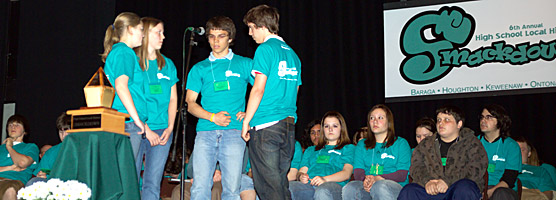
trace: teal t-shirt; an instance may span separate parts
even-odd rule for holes
[[[490,144],[482,135],[477,136],[480,140],[487,153],[489,165],[487,169],[489,176],[488,181],[488,185],[495,185],[499,183],[506,169],[511,170],[521,171],[522,164],[521,157],[521,151],[516,141],[509,137],[504,140],[500,137]],[[517,188],[517,183],[514,183],[514,190],[518,189]]]
[[[24,184],[31,178],[33,171],[37,166],[37,162],[39,159],[39,148],[35,144],[31,143],[21,143],[17,144],[14,144],[13,149],[19,153],[30,157],[35,161],[31,165],[24,170],[19,172],[15,171],[8,171],[0,172],[0,177],[15,180],[20,180]],[[14,164],[4,143],[0,147],[0,166],[9,166]]]
[[[301,161],[303,153],[302,147],[298,141],[296,141],[295,144],[293,157],[292,159],[290,168],[294,168],[299,170],[300,168]]]
[[[145,85],[144,85],[146,101],[148,109],[148,118],[147,123],[150,129],[155,130],[164,129],[168,128],[168,107],[170,102],[171,88],[179,81],[174,63],[167,57],[163,56],[166,63],[164,67],[160,70],[158,68],[157,60],[149,60],[149,67],[145,73]]]
[[[530,189],[538,189],[542,192],[550,190],[556,191],[556,187],[552,181],[550,176],[547,171],[543,167],[524,164],[522,166],[522,170],[518,176],[518,177],[521,181],[523,186]]]
[[[270,122],[281,120],[287,117],[291,116],[297,119],[296,111],[297,89],[301,84],[301,63],[298,57],[291,47],[283,41],[275,36],[262,43],[257,49],[253,61],[253,77],[257,73],[264,74],[267,78],[264,93],[259,106],[249,126],[255,126]]]
[[[327,145],[323,148],[315,152],[315,146],[308,147],[303,154],[301,162],[300,168],[304,167],[308,167],[307,173],[311,179],[316,176],[320,176],[322,177],[337,173],[343,169],[345,164],[353,165],[354,151],[355,147],[351,144],[347,144],[341,149],[334,149],[335,146]],[[342,187],[349,182],[349,178],[348,180],[342,182],[338,182]]]
[[[550,176],[552,181],[555,186],[556,184],[556,168],[553,166],[549,164],[544,163],[540,166],[542,167],[547,171]]]
[[[366,149],[364,139],[358,142],[357,146],[355,148],[354,165],[354,169],[363,169],[366,175],[380,175],[393,173],[399,170],[409,170],[411,161],[411,150],[409,144],[404,138],[398,137],[391,147],[385,148],[386,143],[376,143],[375,148],[371,149]],[[409,183],[407,177],[404,182],[398,182],[403,186]]]
[[[46,169],[51,170],[54,163],[55,162],[58,155],[59,149],[60,149],[62,145],[61,144],[63,143],[60,143],[50,148],[44,155],[40,160],[37,167],[36,168],[33,172],[34,175],[37,175],[40,170],[41,172],[41,169]],[[51,175],[47,175],[47,178],[51,177],[49,176]]]
[[[202,95],[201,100],[201,105],[203,109],[209,112],[214,113],[225,111],[229,113],[231,117],[231,123],[225,127],[219,126],[205,119],[199,119],[196,130],[201,131],[221,130],[230,129],[236,129],[241,130],[242,126],[241,122],[236,120],[236,113],[245,111],[245,97],[247,86],[249,82],[252,63],[251,59],[234,54],[231,60],[225,58],[221,59],[217,59],[211,62],[208,58],[194,65],[189,73],[187,81],[187,88]],[[229,82],[229,90],[215,91],[215,83],[222,83],[226,81]]]
[[[115,80],[122,75],[128,76],[128,88],[139,117],[141,121],[145,122],[147,119],[147,111],[148,111],[145,98],[144,87],[144,72],[139,65],[138,58],[133,50],[124,43],[120,42],[113,45],[105,63],[104,70],[111,85],[115,88]],[[129,114],[120,99],[116,90],[116,92],[112,108],[120,112]]]

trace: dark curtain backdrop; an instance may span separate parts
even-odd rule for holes
[[[55,117],[64,110],[77,108],[84,105],[82,88],[88,79],[101,64],[98,54],[102,52],[102,42],[104,31],[118,13],[125,11],[135,12],[141,16],[152,16],[164,21],[166,38],[161,52],[174,61],[180,76],[182,72],[182,43],[185,28],[191,26],[203,26],[210,17],[218,15],[228,16],[234,20],[237,30],[234,52],[243,56],[252,57],[257,46],[248,34],[247,28],[242,21],[244,14],[252,7],[264,3],[278,8],[281,15],[279,35],[296,51],[302,62],[302,85],[299,92],[297,134],[298,140],[309,120],[320,118],[326,111],[337,110],[345,116],[351,136],[360,126],[365,126],[367,113],[373,105],[384,102],[384,70],[382,2],[362,0],[356,1],[255,1],[194,0],[190,1],[163,0],[157,1],[87,1],[79,0],[63,2],[22,2],[20,49],[18,74],[26,74],[18,79],[17,112],[29,117],[34,129],[32,139],[36,144],[56,143]],[[479,131],[477,116],[483,104],[498,103],[507,108],[513,120],[512,136],[524,135],[533,141],[539,150],[542,159],[556,165],[556,160],[552,154],[556,149],[552,143],[556,141],[554,124],[556,124],[555,109],[556,93],[541,94],[434,100],[386,104],[394,111],[396,134],[408,140],[411,146],[415,146],[414,123],[422,116],[434,117],[435,108],[445,104],[457,105],[465,110],[467,117],[466,126]],[[193,48],[191,65],[206,58],[211,49],[204,36],[198,36],[195,40],[200,44]],[[188,147],[192,148],[196,118],[189,116]]]

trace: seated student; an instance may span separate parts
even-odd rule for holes
[[[211,200],[221,200],[222,189],[223,190],[221,181],[222,175],[221,177],[221,172],[217,163],[216,169],[213,175],[213,185],[211,189]],[[191,192],[190,192],[194,178],[184,180],[184,198],[182,199],[189,200],[191,197]],[[185,162],[186,172],[185,177],[193,177],[193,169],[192,160],[193,154],[190,156],[186,157],[186,164]],[[180,200],[180,195],[181,185],[178,185],[173,189],[171,199],[174,200]],[[177,177],[181,179],[181,174]]]
[[[409,145],[406,140],[395,135],[393,114],[389,108],[381,103],[372,107],[368,114],[368,125],[370,131],[365,138],[358,143],[355,149],[354,162],[354,181],[349,182],[343,189],[342,193],[343,199],[358,199],[395,200],[404,185],[408,183],[407,178],[410,165],[411,153]]]
[[[2,143],[0,147],[0,199],[16,199],[17,191],[22,188],[27,181],[31,178],[33,170],[37,167],[36,162],[38,159],[39,149],[34,143],[24,143],[23,141],[25,136],[29,134],[30,129],[29,129],[27,120],[22,116],[17,114],[8,118],[7,122],[6,131],[8,132],[8,136]]]
[[[29,186],[36,182],[46,182],[47,178],[49,178],[49,173],[58,155],[58,153],[62,143],[59,143],[48,150],[45,154],[41,159],[37,167],[33,173],[36,177],[33,178],[27,182],[26,186]],[[64,112],[58,117],[56,121],[56,125],[58,130],[58,135],[61,141],[63,141],[65,137],[68,133],[67,132],[70,128],[71,121],[71,117]]]
[[[362,127],[358,130],[357,130],[353,137],[353,141],[352,139],[354,145],[357,145],[359,141],[367,137],[368,133],[368,127]]]
[[[517,191],[517,178],[518,174],[521,170],[521,158],[519,146],[514,140],[510,138],[510,133],[511,120],[503,107],[495,104],[491,104],[484,107],[481,114],[479,116],[481,133],[478,137],[487,152],[489,162],[488,167],[488,183],[489,187],[488,192],[489,199],[500,200],[518,199]]]
[[[532,155],[537,153],[531,150],[535,148],[523,137],[516,138],[516,140],[521,150],[522,164],[522,170],[518,177],[521,180],[523,189],[522,194],[522,199],[553,199],[553,192],[556,191],[556,187],[553,182],[548,172],[544,168],[539,166],[538,159],[536,165],[529,164],[529,159]]]
[[[304,150],[310,146],[314,146],[318,144],[318,140],[320,136],[321,127],[320,123],[320,119],[315,119],[308,123],[307,126],[304,131],[304,134],[302,135],[300,144],[303,149]]]
[[[424,138],[425,138],[433,135],[436,130],[435,124],[434,120],[428,117],[423,117],[416,122],[416,139],[418,145]]]
[[[399,200],[414,199],[480,199],[483,188],[485,183],[483,177],[488,165],[487,154],[480,142],[475,136],[471,129],[463,127],[465,119],[464,114],[459,108],[452,106],[445,106],[436,110],[437,116],[437,125],[438,134],[425,138],[415,149],[412,156],[410,169],[410,173],[414,182],[404,186],[398,197]]]
[[[52,148],[52,145],[47,144],[45,145],[44,145],[40,148],[39,159],[43,159],[42,158],[47,151],[51,148]]]
[[[296,141],[294,148],[294,153],[290,166],[290,170],[287,175],[288,179],[288,181],[295,181],[297,178],[297,176],[300,166],[303,153],[303,150],[301,145],[300,142]]]
[[[302,200],[315,199],[319,200],[334,199],[341,199],[342,188],[350,179],[353,169],[352,163],[353,159],[354,147],[351,143],[347,131],[347,127],[344,119],[342,115],[335,111],[330,111],[325,114],[321,123],[321,133],[319,139],[318,145],[307,148],[303,154],[297,180],[299,181],[290,181],[289,189],[293,200]]]

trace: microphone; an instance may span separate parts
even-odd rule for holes
[[[205,33],[205,29],[202,27],[194,28],[196,27],[188,27],[187,30],[191,31],[199,35],[203,35]]]

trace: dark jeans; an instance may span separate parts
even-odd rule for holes
[[[495,190],[494,191],[492,195],[489,199],[494,200],[519,200],[517,192],[510,188],[500,187]],[[493,186],[489,185],[489,189],[493,187],[495,186]]]
[[[265,200],[269,199],[286,200],[291,199],[287,176],[294,150],[295,138],[295,126],[293,118],[287,118],[280,121],[275,125],[259,130],[252,134],[249,143],[249,154],[252,167],[253,179],[255,189],[260,199]]]
[[[424,187],[418,184],[414,183],[409,184],[403,187],[398,197],[398,200],[419,200],[444,199],[448,200],[453,199],[467,199],[471,200],[475,199],[477,200],[481,198],[481,193],[478,188],[476,183],[468,179],[461,179],[450,185],[446,193],[440,193],[436,195],[429,195],[426,191]]]

